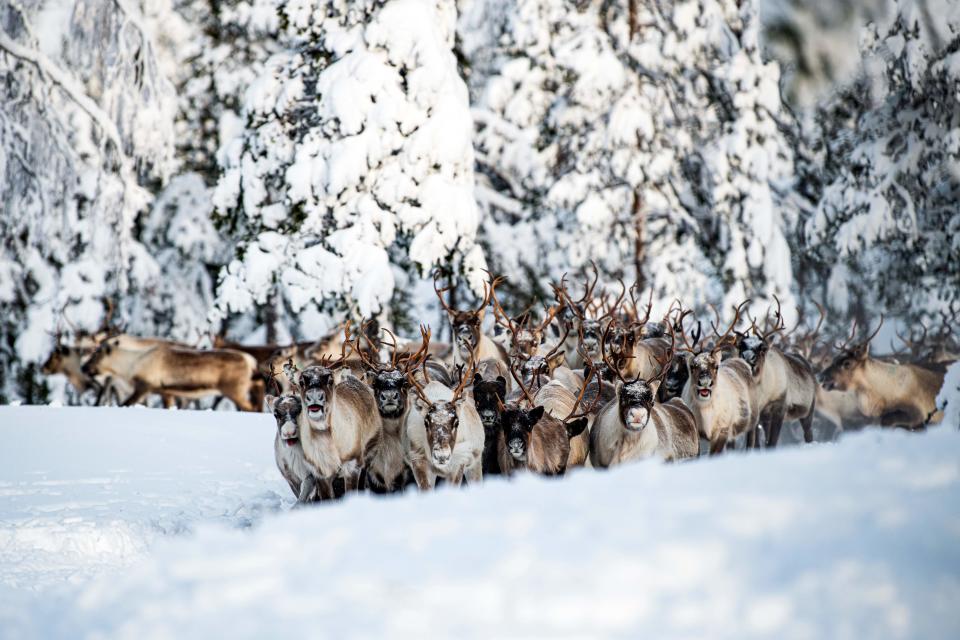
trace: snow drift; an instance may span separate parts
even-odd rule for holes
[[[558,480],[524,477],[511,482],[494,478],[478,487],[390,498],[356,496],[336,504],[260,517],[291,499],[272,462],[270,416],[106,409],[2,408],[0,414],[2,500],[0,504],[0,624],[4,637],[288,637],[294,634],[331,637],[593,637],[597,636],[839,638],[958,637],[960,621],[955,605],[960,591],[960,432],[945,426],[923,434],[870,430],[834,443],[670,465],[644,463],[602,472],[584,470]],[[44,549],[71,539],[87,541],[73,549]],[[68,555],[76,567],[68,576],[60,567]]]

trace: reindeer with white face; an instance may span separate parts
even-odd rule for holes
[[[626,379],[607,357],[604,339],[601,350],[608,369],[615,372],[619,380],[616,387],[616,396],[601,410],[592,427],[590,447],[592,464],[596,467],[607,467],[652,457],[670,461],[699,456],[699,438],[695,415],[681,399],[673,398],[661,403],[657,398],[659,390],[668,371],[669,362],[673,359],[672,338],[671,347],[665,358],[665,363],[653,377]]]
[[[490,283],[484,283],[485,293],[480,305],[475,309],[467,311],[458,311],[450,307],[446,302],[443,295],[449,288],[438,289],[435,274],[434,287],[435,291],[442,307],[447,313],[452,327],[454,339],[454,364],[458,366],[465,366],[471,362],[475,363],[490,359],[496,359],[501,361],[506,365],[510,359],[503,347],[483,333],[482,325],[493,290],[502,279],[496,279]]]
[[[689,377],[682,396],[684,402],[693,412],[700,435],[710,441],[710,455],[719,454],[739,436],[753,432],[758,425],[760,409],[750,366],[739,357],[723,360],[723,351],[747,301],[736,308],[734,320],[724,334],[718,334],[718,339],[712,349],[703,352],[698,346],[686,343]]]
[[[917,365],[886,362],[869,356],[869,344],[882,325],[882,316],[877,329],[853,347],[842,345],[832,363],[820,375],[821,383],[826,390],[848,391],[854,393],[861,413],[869,419],[877,420],[883,426],[901,426],[912,429],[921,428],[926,424],[940,422],[943,413],[937,410],[935,400],[945,378],[945,369],[933,370]]]
[[[474,378],[473,366],[466,370],[461,366],[458,386],[452,390],[435,379],[423,387],[413,373],[407,376],[417,396],[413,408],[408,417],[404,431],[405,458],[413,473],[415,481],[421,490],[433,490],[438,476],[455,486],[459,486],[465,475],[471,484],[480,482],[483,476],[482,459],[484,444],[484,429],[472,398],[464,394],[466,384]]]
[[[800,420],[806,443],[813,440],[812,425],[817,397],[817,383],[811,366],[800,354],[786,353],[771,344],[772,336],[785,329],[780,309],[780,303],[778,299],[773,330],[761,332],[756,323],[752,324],[751,334],[736,332],[736,344],[740,358],[750,366],[761,413],[761,422],[765,424],[767,448],[776,446],[784,420]]]
[[[302,401],[298,395],[290,394],[280,396],[266,395],[265,400],[267,410],[273,414],[277,424],[277,432],[274,443],[275,459],[278,468],[290,487],[299,504],[317,500],[317,482],[318,470],[306,459],[300,439],[301,426],[304,418]]]
[[[362,336],[357,337],[357,350],[368,370],[367,379],[372,388],[381,420],[381,429],[367,446],[363,457],[363,471],[367,487],[378,493],[384,493],[402,490],[407,483],[407,468],[404,458],[403,429],[411,406],[409,395],[410,384],[407,377],[416,366],[422,363],[429,353],[430,330],[421,326],[422,343],[419,351],[400,353],[395,336],[386,329],[392,339],[392,354],[389,363],[385,365],[368,357],[358,344]]]
[[[346,491],[356,490],[365,450],[381,430],[381,420],[373,394],[369,388],[354,376],[346,376],[337,384],[334,379],[334,370],[343,366],[346,359],[342,354],[339,360],[308,367],[299,373],[297,383],[306,412],[306,420],[301,432],[301,441],[306,458],[317,468],[322,498],[334,498],[333,481],[337,476],[342,477]]]

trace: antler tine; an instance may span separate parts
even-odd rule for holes
[[[372,345],[368,336],[367,336],[361,331],[356,337],[354,341],[355,343],[355,349],[362,363],[371,370],[380,372],[381,368],[379,362],[374,362],[368,359],[360,343],[361,339],[365,339]]]
[[[725,342],[738,323],[744,307],[752,301],[748,299],[736,307],[734,307],[735,313],[734,319],[723,334],[717,334],[718,338],[717,342],[714,347],[714,351],[723,347]]]
[[[537,332],[542,334],[542,333],[552,322],[556,316],[560,309],[559,305],[555,305],[551,307],[546,309],[546,315],[544,320],[538,326]]]
[[[856,333],[857,323],[856,319],[854,319],[851,325],[850,331],[846,339],[843,343],[839,344],[835,344],[836,349],[841,351],[846,349],[846,348],[850,343],[853,339]]]
[[[884,320],[884,316],[881,312],[880,321],[877,327],[866,339],[862,341],[863,344],[867,344],[876,336],[883,324]]]
[[[611,324],[609,324],[604,329],[601,335],[601,341],[600,346],[602,358],[607,367],[613,371],[622,382],[626,383],[626,381],[623,377],[618,367],[614,366],[609,359],[606,352],[606,341],[611,329]]]
[[[444,293],[450,290],[450,287],[445,287],[437,290],[437,280],[441,273],[438,268],[434,273],[434,280],[433,287],[443,309],[450,314],[456,313],[456,311],[448,305],[444,299],[443,294]]]
[[[484,285],[484,296],[479,306],[474,311],[474,313],[479,313],[484,310],[489,303],[494,290],[496,286],[506,279],[502,276],[498,276],[492,280],[489,284],[485,282]]]
[[[426,362],[429,358],[429,343],[431,338],[432,332],[429,326],[421,324],[419,328],[421,335],[421,347],[415,352],[407,356],[404,369],[408,372],[414,369],[418,366],[423,366],[425,379],[429,381],[426,372]]]
[[[469,364],[469,366],[465,371],[461,364],[461,367],[459,384],[453,393],[452,401],[455,402],[459,400],[465,388],[467,381],[472,380],[474,374],[476,370],[475,359],[471,353]]]
[[[495,285],[491,289],[491,295],[493,304],[494,318],[496,323],[500,324],[512,332],[514,332],[513,322],[500,304],[495,292]],[[497,279],[492,276],[489,271],[486,272],[490,275],[493,282],[496,283]]]
[[[564,332],[560,339],[554,347],[544,357],[545,360],[549,361],[552,357],[556,355],[559,350],[564,344],[569,334],[570,329],[568,326],[564,328]]]
[[[715,317],[715,322],[711,320],[711,327],[715,334],[719,336],[719,327],[721,323],[720,315],[718,310],[712,302],[707,305],[712,309]]]
[[[384,326],[381,331],[389,335],[391,341],[387,344],[392,348],[392,352],[390,362],[392,368],[397,368],[397,363],[400,349],[396,335],[391,330]]]
[[[571,420],[578,419],[587,415],[595,408],[601,395],[599,390],[589,408],[579,414],[576,413],[581,404],[591,380],[596,370],[591,366],[573,406],[570,412],[562,421],[565,423]]]
[[[508,366],[511,375],[517,384],[522,393],[532,408],[534,400],[524,385],[521,378],[517,373],[512,363]]]

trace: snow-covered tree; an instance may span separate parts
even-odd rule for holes
[[[805,226],[802,247],[815,271],[809,278],[821,288],[834,311],[863,318],[875,315],[878,307],[911,319],[931,315],[960,296],[960,122],[960,4],[935,0],[902,0],[887,3],[863,2],[874,20],[849,27],[852,41],[859,43],[859,56],[854,51],[857,73],[823,95],[804,118],[804,136],[808,152],[800,166],[808,196],[816,205]],[[798,27],[796,42],[816,37]],[[784,13],[779,20],[788,23],[792,14]]]
[[[33,402],[43,396],[35,380],[37,366],[53,346],[51,335],[63,315],[79,329],[97,328],[104,313],[104,300],[128,289],[143,271],[145,253],[134,237],[134,220],[152,197],[144,184],[167,178],[174,166],[173,150],[175,101],[171,85],[159,71],[151,37],[142,22],[139,7],[127,2],[58,1],[0,4],[0,193],[0,352],[0,401],[20,398]]]
[[[292,0],[280,5],[283,50],[270,58],[263,73],[248,88],[244,108],[246,131],[228,146],[214,201],[223,228],[240,238],[237,256],[222,273],[215,316],[247,311],[258,305],[281,305],[290,315],[317,308],[366,316],[380,312],[394,296],[396,271],[422,275],[441,265],[469,275],[475,287],[482,285],[484,258],[474,239],[479,217],[473,194],[472,128],[465,85],[458,75],[453,49],[456,12],[452,0],[406,0],[350,2],[343,0]]]
[[[555,0],[461,2],[460,40],[473,98],[478,162],[485,180],[477,194],[487,213],[482,240],[496,269],[515,276],[527,275],[540,285],[595,258],[607,273],[646,281],[666,304],[677,295],[692,303],[778,293],[788,299],[793,279],[788,235],[798,216],[791,197],[792,152],[784,131],[793,127],[778,94],[779,67],[760,58],[757,3],[720,0],[654,3],[566,2]]]

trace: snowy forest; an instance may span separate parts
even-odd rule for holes
[[[934,0],[0,0],[0,402],[48,402],[52,392],[40,370],[61,335],[96,331],[109,317],[129,332],[208,346],[215,337],[271,343],[317,338],[345,320],[375,317],[410,336],[419,322],[440,317],[431,286],[435,269],[456,287],[454,299],[472,302],[482,296],[487,271],[507,276],[500,302],[515,312],[545,297],[564,272],[581,277],[595,260],[606,282],[621,278],[652,294],[659,314],[678,296],[698,310],[712,303],[725,310],[749,297],[763,309],[778,296],[788,323],[822,303],[840,332],[854,319],[869,325],[880,312],[903,323],[936,320],[960,299],[960,2]]]

